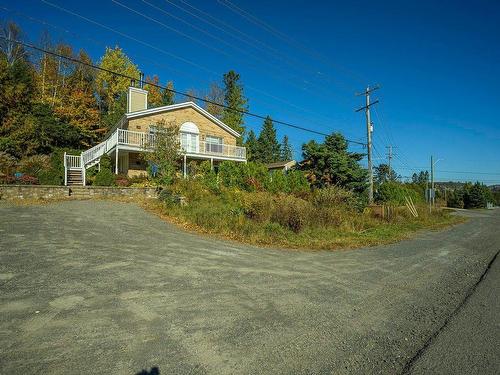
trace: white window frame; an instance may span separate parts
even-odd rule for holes
[[[222,154],[223,152],[224,142],[224,138],[219,136],[207,135],[205,141],[205,151],[209,153],[213,153]]]

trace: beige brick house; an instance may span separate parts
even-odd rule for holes
[[[237,146],[237,140],[241,135],[199,106],[192,102],[188,102],[153,108],[147,108],[147,100],[148,92],[142,88],[130,87],[127,96],[127,112],[109,133],[104,141],[90,149],[85,151],[79,156],[65,155],[66,184],[85,184],[85,170],[98,164],[102,155],[107,154],[111,156],[115,173],[125,174],[130,177],[147,174],[147,165],[139,155],[147,150],[146,146],[154,143],[156,126],[160,121],[164,121],[165,125],[174,124],[180,129],[179,139],[181,148],[183,174],[187,175],[187,164],[192,160],[209,160],[212,166],[224,160],[231,160],[241,162],[246,162],[246,148]]]

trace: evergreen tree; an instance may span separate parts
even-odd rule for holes
[[[229,108],[224,108],[222,115],[222,121],[243,136],[238,139],[238,143],[241,144],[245,129],[244,124],[242,111],[246,111],[248,107],[246,102],[248,102],[243,93],[243,86],[239,83],[240,77],[237,73],[231,70],[223,76],[224,86],[224,104]]]
[[[281,161],[289,161],[293,159],[293,155],[291,147],[289,143],[288,135],[287,137],[286,134],[283,138],[283,140],[281,146]]]
[[[175,102],[175,93],[169,90],[174,90],[174,86],[172,80],[167,83],[166,89],[163,90],[162,95],[162,105],[173,105]]]
[[[336,185],[359,192],[363,192],[366,188],[367,184],[367,171],[360,166],[359,161],[363,158],[363,154],[349,152],[347,142],[341,133],[333,133],[325,138],[324,143],[318,143],[315,141],[311,141],[303,145],[302,148],[304,161],[301,167],[306,173],[311,184],[317,187],[323,187],[332,185]]]
[[[388,164],[382,163],[375,167],[374,168],[374,176],[375,182],[379,185],[389,181],[397,181],[400,176],[398,176],[396,172],[391,168],[390,168]]]
[[[116,185],[115,181],[117,177],[113,174],[111,166],[111,160],[108,154],[104,154],[100,159],[100,167],[99,172],[95,175],[94,185],[99,186],[112,186]]]
[[[276,136],[276,132],[271,118],[268,115],[264,121],[263,126],[258,139],[257,153],[255,159],[263,163],[270,163],[275,162],[280,160],[281,156],[280,144],[277,140]]]
[[[247,137],[245,144],[245,146],[247,150],[247,160],[250,161],[256,161],[256,157],[258,154],[258,142],[255,134],[253,130],[250,130]]]
[[[427,171],[421,171],[417,174],[418,173],[413,173],[412,178],[412,182],[416,184],[425,185],[428,181],[429,183],[429,172]]]

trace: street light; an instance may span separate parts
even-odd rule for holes
[[[440,161],[445,160],[443,159],[438,159],[435,161],[433,161],[433,157],[431,154],[431,191],[429,195],[429,206],[430,212],[432,211],[432,207],[435,203],[435,199],[434,182],[434,166]]]

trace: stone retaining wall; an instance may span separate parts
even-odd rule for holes
[[[111,187],[89,186],[84,187],[40,185],[0,185],[0,200],[19,199],[89,199],[94,198],[119,197],[132,198],[136,197],[149,198],[153,198],[157,197],[157,192],[156,188]]]

